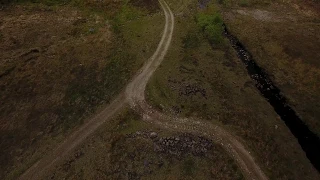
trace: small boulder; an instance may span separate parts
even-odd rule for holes
[[[154,139],[155,138],[159,135],[155,132],[151,132],[149,136],[150,136],[150,138]]]

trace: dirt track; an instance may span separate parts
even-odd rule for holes
[[[164,114],[151,107],[145,100],[145,91],[146,85],[153,73],[161,63],[165,56],[170,45],[174,28],[174,17],[172,12],[166,2],[160,1],[162,7],[165,13],[166,19],[166,24],[163,37],[156,51],[143,68],[141,73],[135,77],[133,81],[127,86],[126,92],[126,96],[131,106],[142,114],[144,120],[162,127],[183,132],[197,133],[211,138],[215,142],[221,144],[228,153],[236,160],[244,175],[248,179],[268,179],[255,162],[253,158],[250,154],[238,140],[222,128],[216,125],[205,123],[203,121],[199,121],[195,119],[179,118]]]
[[[160,3],[165,15],[166,22],[161,41],[160,42],[156,51],[153,55],[143,67],[139,74],[138,73],[128,85],[125,93],[121,93],[115,100],[102,111],[78,129],[73,133],[53,151],[29,168],[26,172],[21,175],[19,179],[42,179],[44,175],[61,160],[72,150],[91,134],[101,125],[105,122],[127,103],[133,108],[141,113],[145,121],[158,125],[164,128],[173,129],[177,131],[196,133],[210,138],[215,142],[221,144],[224,148],[236,161],[247,179],[268,179],[256,163],[250,154],[236,138],[222,128],[218,126],[193,119],[183,119],[163,114],[149,106],[145,100],[145,91],[146,85],[153,73],[164,59],[171,42],[174,28],[174,17],[172,12],[166,2],[159,0]]]

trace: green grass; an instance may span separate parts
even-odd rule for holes
[[[196,170],[195,163],[193,159],[189,157],[183,161],[182,170],[185,175],[190,176],[194,175],[194,174]]]
[[[115,17],[113,21],[113,28],[114,32],[119,33],[121,30],[121,26],[122,26],[129,21],[135,20],[136,19],[144,15],[141,11],[133,7],[128,5],[129,4],[124,4],[126,5],[123,5],[120,11]]]
[[[123,116],[122,114],[123,120],[124,121],[120,121],[118,126],[116,130],[122,134],[124,135],[134,133],[140,130],[147,129],[145,128],[149,126],[143,121],[142,121],[140,116],[135,112],[131,110],[130,110]]]

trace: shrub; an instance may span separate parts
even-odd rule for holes
[[[217,13],[215,13],[211,15],[201,14],[198,16],[197,21],[199,26],[202,30],[210,42],[211,43],[216,44],[220,44],[223,40],[223,35],[222,37],[223,29],[223,22],[221,16]]]
[[[219,44],[223,41],[222,32],[223,34],[223,29],[221,25],[219,24],[211,24],[213,25],[206,26],[205,30],[204,31],[206,35],[210,42],[215,44]]]

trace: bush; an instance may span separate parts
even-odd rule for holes
[[[223,40],[223,35],[222,37],[223,29],[223,22],[221,16],[217,13],[211,14],[213,15],[200,14],[197,19],[198,24],[210,42],[211,43],[216,44],[220,44]]]
[[[210,25],[206,27],[204,31],[206,35],[210,42],[215,44],[219,44],[223,41],[222,32],[223,34],[223,29],[221,25],[219,24],[213,24],[215,25]]]

